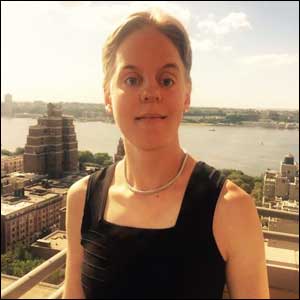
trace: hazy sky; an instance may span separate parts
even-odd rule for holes
[[[299,1],[281,1],[277,2],[261,1],[225,1],[221,2],[207,1],[192,2],[186,1],[152,2],[102,1],[39,1],[35,2],[1,1],[1,96],[2,102],[5,93],[12,93],[14,101],[31,101],[35,100],[73,102],[96,102],[103,103],[102,82],[101,49],[107,36],[123,18],[134,11],[141,10],[150,6],[158,6],[179,18],[185,25],[190,35],[193,51],[192,77],[193,81],[192,106],[255,108],[299,108]]]

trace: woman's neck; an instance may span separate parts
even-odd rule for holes
[[[126,156],[122,163],[122,169],[124,173],[125,162],[126,164],[126,173],[129,184],[134,187],[140,190],[146,190],[158,188],[166,183],[176,176],[182,164],[185,155],[183,150],[180,147],[178,142],[156,149],[150,150],[145,150],[137,148],[125,140],[124,145]]]

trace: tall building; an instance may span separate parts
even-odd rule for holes
[[[125,154],[124,146],[122,138],[120,138],[119,141],[117,149],[117,153],[114,156],[114,163],[118,162],[118,161],[122,160]]]
[[[292,154],[287,154],[284,158],[280,165],[280,172],[270,170],[266,171],[264,178],[263,197],[263,203],[267,202],[275,204],[279,201],[299,201],[299,165],[295,162]]]
[[[13,105],[12,96],[11,94],[7,94],[5,95],[4,108],[4,116],[11,117],[13,117]]]
[[[47,115],[39,118],[38,120],[38,124],[29,127],[29,133],[25,147],[24,158],[24,171],[42,174],[48,174],[49,178],[59,178],[63,176],[64,172],[73,172],[78,170],[78,149],[76,135],[74,128],[72,117],[62,115],[61,107],[53,104],[49,103],[47,107]]]

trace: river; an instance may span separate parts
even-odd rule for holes
[[[299,159],[299,130],[285,130],[251,127],[222,126],[214,127],[215,131],[212,131],[213,127],[209,126],[194,125],[182,124],[179,130],[179,135],[182,147],[186,149],[195,159],[204,161],[209,164],[217,168],[223,168],[238,169],[249,175],[256,176],[261,175],[267,168],[279,170],[281,162],[286,154],[292,153],[298,163]],[[99,152],[107,152],[112,156],[116,151],[120,133],[116,125],[102,122],[80,122],[74,121],[75,129],[77,136],[79,150],[89,150],[94,153]],[[5,149],[13,151],[18,147],[24,147],[28,133],[28,126],[37,124],[37,120],[33,119],[13,118],[1,118],[1,149]]]

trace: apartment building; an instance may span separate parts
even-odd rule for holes
[[[18,172],[16,171],[22,172],[24,171],[23,162],[23,155],[12,155],[14,156],[1,155],[1,174],[2,176],[13,172]]]
[[[28,246],[36,240],[39,236],[45,232],[59,228],[59,214],[60,210],[63,206],[64,196],[58,193],[51,192],[41,188],[32,188],[28,191],[23,188],[19,196],[8,195],[6,196],[1,196],[1,253],[4,253],[9,250],[13,250],[16,244],[20,242],[24,245]]]
[[[267,170],[264,177],[263,196],[263,203],[270,203],[270,205],[276,205],[277,202],[286,200],[291,201],[299,201],[299,164],[294,161],[294,156],[291,154],[287,154],[284,158],[280,165],[280,171],[271,170]]]

